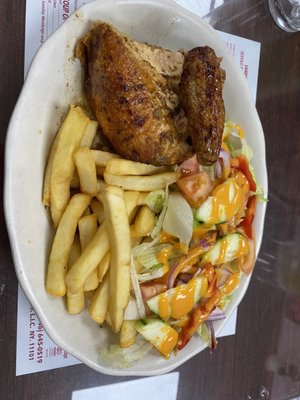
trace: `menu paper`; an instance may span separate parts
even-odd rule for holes
[[[16,375],[22,375],[76,364],[80,362],[71,356],[55,344],[47,335],[34,310],[19,286],[18,295],[17,336]],[[74,11],[90,1],[74,0],[27,0],[26,7],[25,50],[24,75],[26,75],[32,59],[40,46]],[[248,82],[251,93],[255,103],[257,86],[260,49],[260,43],[222,32],[219,32],[229,51],[241,67]],[[182,6],[186,7],[202,18],[209,11],[203,2],[187,0],[176,0]],[[237,311],[235,311],[227,322],[219,336],[231,335],[235,333]]]
[[[72,394],[72,400],[97,400],[101,399],[110,400],[119,400],[120,396],[124,400],[151,400],[155,399],[166,400],[177,400],[177,394],[179,378],[179,373],[176,372],[171,373],[159,376],[139,379],[107,385],[75,391]]]

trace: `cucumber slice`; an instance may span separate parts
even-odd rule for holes
[[[164,355],[168,356],[174,348],[177,343],[178,337],[178,332],[168,324],[159,319],[149,318],[137,321],[135,325],[136,330],[158,350]]]
[[[242,204],[243,195],[241,190],[238,184],[234,178],[230,178],[222,184],[218,185],[212,194],[212,196],[209,196],[198,209],[196,213],[196,219],[200,222],[208,224],[216,224],[223,223],[227,221],[235,215],[240,208]]]
[[[242,235],[238,233],[232,233],[222,238],[217,240],[214,247],[205,254],[201,261],[201,266],[209,262],[213,265],[218,265],[224,263],[230,262],[237,258],[241,256],[247,255],[249,251],[249,247],[248,240]]]
[[[190,280],[187,284],[181,284],[158,295],[153,297],[146,302],[151,311],[160,316],[163,320],[167,320],[170,318],[179,319],[191,311],[194,306],[207,292],[208,282],[206,277],[200,276]]]

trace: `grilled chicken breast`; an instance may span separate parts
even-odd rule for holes
[[[178,163],[192,155],[192,148],[186,141],[186,128],[185,124],[176,123],[174,116],[179,105],[178,97],[172,89],[172,79],[176,81],[176,64],[167,64],[170,66],[163,72],[158,70],[154,65],[161,64],[159,60],[160,54],[158,49],[153,48],[154,57],[150,63],[149,49],[144,46],[140,46],[107,23],[97,23],[79,45],[77,52],[85,61],[85,87],[88,100],[92,110],[97,118],[102,129],[116,151],[123,157],[140,162],[156,165],[169,165]],[[172,52],[164,54],[164,58],[171,58]],[[178,53],[177,58],[181,60],[181,68],[183,56]],[[169,73],[174,67],[173,78]],[[166,76],[170,76],[169,82]]]

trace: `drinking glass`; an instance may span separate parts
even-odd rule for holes
[[[288,32],[293,32],[300,31],[300,0],[269,0],[270,11],[275,21],[279,27]]]

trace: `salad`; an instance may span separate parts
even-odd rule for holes
[[[218,161],[211,167],[200,166],[195,156],[176,167],[180,178],[164,190],[157,190],[149,193],[144,201],[156,216],[154,227],[145,240],[133,246],[131,264],[132,293],[124,315],[124,320],[133,321],[137,336],[134,342],[123,348],[118,345],[111,345],[109,349],[103,350],[101,356],[117,367],[125,367],[140,358],[153,347],[165,357],[184,348],[195,334],[201,336],[213,350],[217,345],[213,321],[226,318],[226,307],[239,284],[242,274],[251,274],[255,261],[255,239],[252,225],[258,200],[263,200],[263,190],[257,182],[251,163],[252,151],[246,142],[242,127],[228,120],[224,129],[222,147]]]

